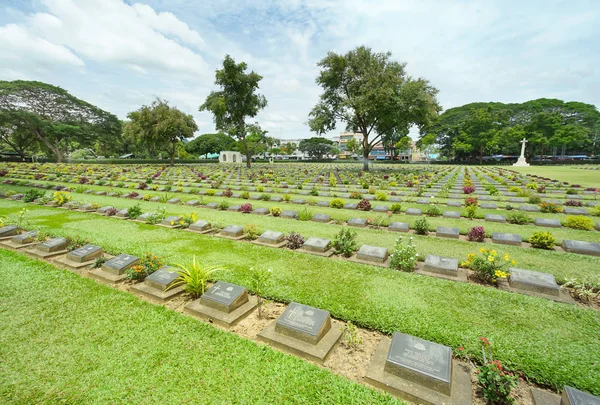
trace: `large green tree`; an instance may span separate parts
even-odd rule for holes
[[[391,142],[395,142],[406,136],[410,127],[415,124],[421,131],[429,125],[441,110],[436,98],[438,91],[423,78],[414,79],[406,74],[405,64],[391,60],[391,53],[376,53],[367,47],[361,46],[343,55],[331,52],[317,64],[322,69],[316,81],[323,89],[320,99],[309,115],[309,127],[319,135],[335,129],[338,121],[344,123],[348,131],[363,133],[363,146],[364,170],[369,170],[368,157],[372,148],[385,137]]]
[[[333,141],[320,137],[311,137],[313,138],[305,139],[301,140],[299,144],[299,150],[303,152],[308,153],[311,158],[322,159],[326,155],[331,154],[334,147]]]
[[[59,87],[36,81],[22,81],[0,81],[0,121],[14,128],[22,136],[33,137],[51,153],[55,156],[58,162],[62,162],[72,143],[76,142],[81,146],[92,146],[96,140],[108,139],[121,136],[121,124],[116,116],[75,97]]]
[[[236,64],[233,58],[226,54],[223,64],[223,68],[216,71],[215,84],[220,87],[220,91],[212,91],[200,107],[200,111],[208,111],[212,113],[217,130],[221,131],[238,140],[242,147],[242,151],[245,155],[247,167],[251,167],[251,161],[252,151],[248,142],[247,138],[249,124],[245,120],[256,117],[259,111],[267,106],[267,99],[262,95],[257,93],[262,76],[253,71],[246,73],[247,65],[243,62]]]
[[[428,135],[434,134],[443,154],[448,157],[460,159],[473,159],[479,156],[473,152],[482,149],[487,153],[497,153],[513,155],[520,153],[520,140],[524,137],[528,139],[527,156],[532,157],[560,150],[563,155],[568,150],[575,151],[590,150],[593,154],[594,128],[600,120],[600,114],[594,105],[577,102],[566,102],[555,99],[537,99],[521,103],[506,104],[497,102],[473,103],[450,109],[441,114],[438,120],[428,128]],[[491,117],[501,117],[498,122],[504,127],[493,131],[480,131],[481,126],[473,125],[473,117],[487,114]]]
[[[177,150],[177,145],[185,139],[193,137],[194,132],[198,129],[196,124],[192,116],[184,113],[175,107],[169,106],[168,102],[157,98],[150,106],[143,105],[139,110],[127,114],[131,121],[129,128],[140,141],[147,146],[150,156],[153,157],[157,150],[165,150],[169,156],[170,165],[174,165],[174,157]]]
[[[204,134],[199,136],[187,144],[186,147],[187,152],[192,154],[199,155],[217,154],[223,151],[230,150],[234,147],[235,141],[228,135],[221,133],[216,133],[214,134]]]

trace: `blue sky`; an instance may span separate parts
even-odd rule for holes
[[[0,80],[38,80],[61,86],[73,94],[125,119],[127,113],[160,97],[195,117],[201,133],[214,131],[212,116],[197,111],[214,86],[214,70],[219,68],[226,53],[264,76],[260,90],[268,98],[268,106],[256,119],[271,135],[280,138],[311,137],[305,122],[320,93],[315,81],[318,71],[316,64],[329,50],[342,53],[364,43],[377,51],[391,51],[394,59],[406,62],[409,75],[425,77],[440,90],[438,99],[445,109],[476,101],[520,102],[541,97],[580,101],[600,106],[600,0],[545,1],[393,0],[352,0],[236,1],[158,0],[140,2],[116,0],[0,0]]]

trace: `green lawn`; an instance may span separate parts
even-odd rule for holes
[[[116,290],[19,254],[0,249],[0,279],[4,280],[0,294],[0,346],[3,350],[0,365],[0,403],[21,404],[191,404],[265,404],[284,403],[307,404],[397,404],[395,399],[292,356],[284,354],[167,309],[144,302],[127,293]]]
[[[599,167],[596,165],[583,165],[581,166],[535,166],[525,167],[503,166],[499,166],[499,168],[511,170],[524,174],[531,174],[567,182],[574,184],[579,184],[584,187],[589,187],[600,188],[600,171],[596,170],[589,170],[585,168]]]
[[[263,266],[273,269],[274,282],[267,292],[269,296],[281,301],[296,301],[328,310],[336,317],[353,321],[361,325],[386,332],[400,331],[454,347],[463,346],[474,355],[479,355],[478,336],[488,336],[495,346],[495,356],[524,372],[535,381],[559,388],[568,384],[600,395],[600,382],[595,376],[600,375],[600,341],[597,337],[600,320],[600,312],[471,284],[465,284],[282,250],[275,249],[110,218],[29,205],[32,226],[59,235],[81,235],[115,253],[125,252],[140,255],[147,251],[167,257],[170,262],[183,262],[196,255],[206,264],[224,264],[230,271],[221,274],[219,278],[244,285],[249,285],[242,270],[250,266]],[[568,268],[598,273],[598,258],[514,248],[524,252],[519,259],[526,263]],[[456,256],[462,242],[417,239],[417,244],[443,255]],[[0,214],[15,213],[24,204],[0,200]],[[384,236],[385,230],[364,233],[373,238]],[[306,224],[316,231],[319,224]]]

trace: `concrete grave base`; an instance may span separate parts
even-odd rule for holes
[[[22,244],[16,243],[11,241],[11,239],[9,239],[1,242],[0,241],[0,246],[12,250],[20,250],[27,247],[32,247],[30,246],[40,243],[36,241],[30,243]]]
[[[559,395],[547,392],[537,388],[531,388],[531,397],[533,405],[561,405],[561,398]]]
[[[179,295],[184,292],[183,287],[179,287],[171,289],[165,292],[164,290],[150,286],[144,282],[132,285],[129,290],[131,292],[139,296],[161,303],[165,303]]]
[[[94,264],[97,258],[84,262],[77,262],[67,259],[67,255],[63,256],[60,256],[53,259],[54,262],[59,265],[64,266],[70,269],[74,270],[78,270]],[[103,255],[108,258],[112,258],[113,257],[105,254]]]
[[[571,296],[568,291],[561,288],[558,296],[554,295],[546,294],[539,292],[523,289],[511,287],[507,279],[498,279],[497,282],[498,289],[515,293],[519,293],[523,294],[555,301],[555,302],[559,302],[573,304],[578,303]]]
[[[285,240],[279,243],[275,244],[261,242],[257,240],[252,241],[252,243],[257,245],[276,248],[281,248],[287,245],[287,241],[285,241]]]
[[[211,228],[201,231],[188,228],[186,228],[183,230],[189,232],[193,233],[202,234],[206,234],[211,232],[215,230]]]
[[[197,318],[204,320],[206,320],[223,327],[229,328],[234,326],[250,314],[258,305],[256,296],[249,296],[249,301],[233,311],[228,313],[201,304],[199,299],[192,301],[184,307],[184,312]]]
[[[157,226],[170,229],[174,229],[181,228],[181,225],[164,225],[160,223],[156,224],[156,226]]]
[[[232,240],[241,240],[245,238],[245,235],[242,234],[242,235],[236,237],[232,236],[225,235],[220,232],[213,235],[220,238],[222,238]]]
[[[126,278],[126,274],[117,275],[106,271],[101,268],[97,268],[89,271],[88,274],[89,277],[109,284],[115,284],[122,281]]]
[[[331,322],[331,328],[321,339],[316,345],[293,338],[282,334],[275,331],[276,321],[272,322],[256,336],[261,341],[266,342],[275,347],[306,359],[322,364],[325,360],[335,344],[338,342],[343,333],[343,326],[338,322],[332,319]]]
[[[57,256],[64,255],[68,253],[68,250],[63,250],[52,252],[44,252],[39,250],[34,247],[33,248],[27,249],[25,253],[32,257],[37,258],[45,259]]]
[[[419,262],[415,271],[416,274],[424,275],[438,278],[442,279],[455,281],[462,282],[468,282],[468,270],[463,268],[459,267],[456,273],[456,275],[452,275],[447,273],[438,272],[434,272],[424,268],[424,263]]]
[[[300,252],[315,255],[325,257],[331,257],[334,253],[334,249],[330,249],[324,252],[315,251],[302,248],[296,249],[297,252]]]
[[[364,379],[367,383],[408,401],[425,405],[472,405],[472,384],[469,370],[465,367],[455,362],[452,368],[452,392],[451,396],[447,396],[427,387],[406,380],[384,371],[386,359],[391,342],[390,338],[384,337],[380,342],[373,356]]]
[[[357,254],[355,254],[346,260],[353,262],[361,264],[372,265],[382,267],[389,267],[391,258],[390,260],[389,256],[384,262],[371,261],[367,260],[362,260],[357,258]]]

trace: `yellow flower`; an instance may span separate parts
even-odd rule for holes
[[[498,253],[494,250],[492,250],[491,253],[492,256],[496,256],[497,254]]]
[[[511,264],[514,265],[516,265],[516,261],[514,260],[512,260]]]
[[[173,226],[174,225],[174,221],[170,221],[171,226]]]
[[[493,256],[489,256],[488,259],[488,261],[493,263],[494,261],[494,257]]]
[[[504,256],[504,260],[507,261],[511,260],[510,259],[510,256],[507,252]]]
[[[487,249],[483,248],[481,248],[479,249],[480,253],[486,253],[487,251]]]
[[[467,257],[469,261],[473,260],[476,256],[476,254],[475,253],[474,253],[467,254]]]
[[[506,278],[508,277],[508,273],[498,270],[495,271],[495,276],[498,278]]]

